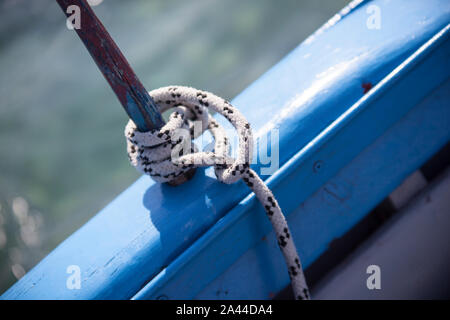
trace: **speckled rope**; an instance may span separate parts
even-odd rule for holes
[[[279,246],[285,258],[292,286],[296,299],[310,299],[309,293],[298,254],[285,218],[275,198],[270,190],[250,167],[252,155],[253,138],[249,124],[242,114],[227,101],[211,93],[188,87],[172,86],[151,91],[150,95],[158,105],[160,112],[174,108],[168,122],[162,129],[145,132],[139,132],[134,123],[130,120],[126,127],[127,149],[130,161],[137,169],[151,176],[157,182],[169,182],[194,167],[214,166],[215,173],[219,181],[230,184],[242,179],[255,194],[265,209],[276,234]],[[222,115],[231,122],[238,134],[239,142],[236,159],[228,157],[230,146],[225,131],[209,113],[208,108]],[[214,137],[214,152],[208,152],[198,151],[195,145],[189,142],[204,132],[207,128]],[[200,121],[202,125],[202,130],[195,130],[194,121]]]

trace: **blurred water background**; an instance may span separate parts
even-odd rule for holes
[[[135,180],[140,175],[128,164],[123,133],[127,118],[116,98],[75,33],[66,29],[65,18],[55,0],[0,0],[0,247],[0,294],[4,291],[62,241],[77,229]],[[284,56],[346,4],[347,0],[139,0],[106,0],[93,8],[128,59],[147,89],[174,84],[188,85],[208,90],[230,99]]]

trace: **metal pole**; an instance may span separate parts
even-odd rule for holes
[[[154,102],[140,81],[119,49],[89,5],[85,0],[56,0],[64,12],[69,17],[72,15],[74,7],[69,6],[77,6],[80,11],[80,28],[74,28],[99,68],[115,93],[130,118],[134,121],[139,130],[144,132],[153,129],[159,129],[164,125],[164,121]]]
[[[85,0],[56,0],[68,18],[73,14],[73,9],[69,6],[77,6],[80,11],[80,28],[75,28],[77,33],[118,98],[126,112],[136,125],[139,131],[145,132],[154,129],[160,129],[164,124],[164,120],[159,112],[155,103],[148,93],[115,43],[89,5]],[[193,168],[167,184],[174,186],[179,185],[192,178],[196,170]]]

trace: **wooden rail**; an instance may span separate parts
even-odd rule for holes
[[[450,139],[450,110],[434,92],[448,82],[450,69],[449,8],[446,0],[412,0],[404,2],[374,0],[360,6],[342,19],[333,19],[333,25],[312,36],[231,102],[243,112],[259,138],[276,128],[279,134],[279,170],[266,179],[286,215],[302,259],[308,271],[331,244],[356,224],[407,176],[419,167]],[[259,204],[243,183],[224,185],[217,181],[211,169],[202,170],[190,181],[175,189],[154,182],[143,176],[57,248],[3,295],[2,299],[176,299],[181,298],[268,299],[290,283],[270,226]],[[378,5],[383,13],[383,25],[379,31],[366,28],[367,5]],[[67,267],[75,264],[81,270],[82,286],[78,291],[66,288]],[[258,163],[251,167],[258,171],[266,165]],[[374,86],[364,94],[368,82]]]

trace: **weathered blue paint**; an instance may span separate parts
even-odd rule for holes
[[[444,0],[398,2],[381,0],[368,2],[377,5],[382,9],[382,29],[370,30],[365,27],[367,5],[362,5],[332,27],[312,36],[236,98],[233,102],[245,115],[259,137],[274,127],[279,129],[281,169],[267,180],[288,217],[305,264],[310,265],[332,240],[353,226],[382,195],[390,191],[405,172],[373,187],[374,193],[363,193],[367,198],[358,198],[353,204],[362,208],[348,217],[335,218],[335,211],[318,208],[317,215],[301,209],[301,203],[318,203],[307,199],[346,166],[398,121],[448,78],[450,68],[448,30],[443,30],[450,21],[450,5]],[[153,183],[147,176],[140,179],[62,244],[1,297],[5,299],[38,299],[53,298],[76,299],[100,299],[157,298],[160,294],[170,298],[217,297],[215,289],[226,288],[235,297],[269,298],[268,294],[288,284],[280,254],[273,250],[274,239],[270,237],[270,226],[258,204],[242,182],[230,186],[217,183],[211,169],[198,171],[192,180],[176,188]],[[437,141],[413,151],[418,153],[417,161],[405,161],[408,170],[413,170],[441,144],[448,140],[448,126],[445,120],[445,108],[441,108],[430,118],[425,118],[424,128],[413,128],[428,138],[432,136]],[[353,189],[364,183],[371,185],[371,176],[352,177],[353,171],[348,171],[344,181],[351,181],[337,189],[342,198],[349,198]],[[393,142],[385,149],[375,147],[373,157],[389,161],[398,150],[401,161],[412,151]],[[82,290],[66,289],[66,267],[73,264],[79,265],[82,273]],[[378,84],[364,95],[363,83]],[[371,158],[362,156],[368,167],[372,165]]]
[[[297,246],[301,251],[307,265],[314,261],[328,246],[330,239],[335,239],[341,236],[383,199],[410,174],[450,140],[450,111],[449,104],[450,80],[448,81],[423,102],[412,110],[403,118],[343,168],[331,179],[289,215],[289,223],[296,226],[293,232]],[[266,299],[271,297],[287,283],[283,262],[276,244],[274,235],[271,231],[266,237],[242,255],[219,276],[196,293],[192,291],[192,297],[199,299]],[[162,294],[174,299],[181,296],[173,285],[181,286],[179,280],[181,274],[171,279],[156,293],[151,296],[145,288],[136,295],[136,299],[158,296]],[[184,279],[187,275],[197,278],[188,268],[183,269]],[[297,190],[302,189],[302,183],[297,181]],[[194,265],[200,261],[192,261],[188,263]],[[204,259],[215,259],[212,255]]]
[[[384,79],[366,96],[362,98],[286,163],[268,182],[283,209],[289,216],[289,224],[295,226],[292,232],[305,267],[307,267],[325,251],[332,240],[343,235],[350,227],[354,225],[400,182],[409,173],[422,164],[418,159],[423,161],[450,139],[450,110],[441,98],[434,106],[438,109],[432,121],[420,123],[423,128],[411,127],[406,132],[417,136],[419,131],[436,141],[421,146],[414,158],[408,155],[411,151],[410,141],[397,140],[377,158],[386,164],[390,163],[391,153],[403,152],[403,167],[391,164],[397,171],[385,170],[392,175],[383,174],[384,183],[377,186],[373,194],[366,193],[365,202],[358,197],[344,203],[343,199],[351,197],[349,189],[372,183],[375,178],[362,174],[369,169],[363,168],[345,175],[349,182],[336,190],[331,189],[335,185],[332,181],[325,185],[324,190],[342,203],[339,207],[340,213],[345,208],[350,211],[347,215],[335,215],[336,210],[315,208],[304,211],[305,202],[299,209],[300,204],[310,196],[310,192],[315,190],[332,177],[350,161],[414,107],[430,92],[449,77],[450,24]],[[154,299],[163,294],[173,299],[201,297],[206,298],[222,298],[238,299],[247,298],[270,298],[270,292],[277,292],[289,283],[289,279],[283,268],[281,257],[272,249],[268,255],[268,248],[276,249],[276,242],[272,235],[268,240],[266,235],[270,232],[270,226],[264,219],[263,211],[253,196],[248,196],[156,277],[133,298],[138,299]],[[408,88],[418,84],[422,90],[408,93]],[[365,166],[374,166],[374,159],[365,158]],[[419,114],[424,119],[429,106],[425,105]],[[436,65],[442,66],[446,71],[432,67]],[[352,176],[359,173],[359,180]],[[221,277],[208,286],[217,276]],[[290,216],[295,212],[297,220]],[[320,169],[315,164],[322,162]],[[296,192],[287,192],[296,187]],[[270,275],[256,280],[264,274]],[[319,232],[328,225],[326,231]],[[200,293],[207,286],[206,291]],[[417,124],[417,119],[412,123]]]

